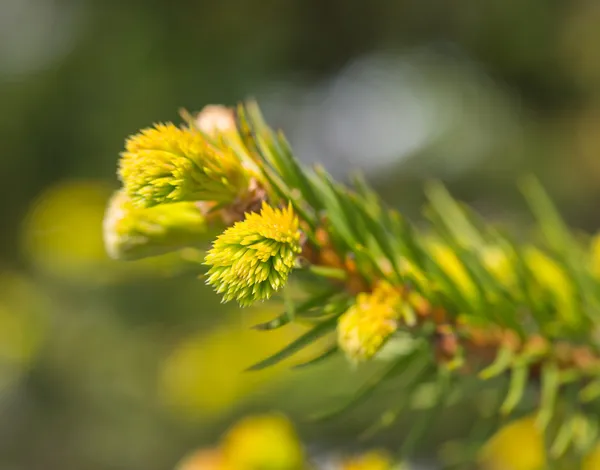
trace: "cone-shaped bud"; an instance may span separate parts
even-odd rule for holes
[[[247,189],[251,176],[233,149],[208,141],[200,131],[192,128],[181,128],[170,123],[156,125],[141,131],[127,140],[125,152],[122,153],[119,168],[119,176],[132,203],[139,207],[151,207],[159,204],[189,201],[214,201],[227,204],[232,202]]]
[[[383,280],[377,284],[372,293],[360,293],[356,298],[355,303],[338,319],[338,344],[352,362],[363,362],[373,357],[381,348],[389,337],[397,330],[401,312],[400,308],[402,299],[399,290]]]
[[[264,202],[260,213],[248,213],[244,220],[236,223],[217,238],[204,261],[209,267],[207,283],[215,287],[218,293],[223,294],[223,301],[237,300],[241,306],[248,306],[256,301],[268,299],[276,291],[284,286],[301,250],[299,224],[298,219],[292,209],[291,205],[284,209],[274,209]]]

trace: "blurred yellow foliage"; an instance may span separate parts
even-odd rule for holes
[[[500,282],[506,287],[510,287],[516,283],[516,277],[514,269],[510,259],[506,252],[500,246],[489,246],[483,251],[482,256],[483,262],[489,272]]]
[[[483,466],[484,470],[545,470],[547,460],[543,434],[536,425],[536,416],[529,416],[512,422],[504,426],[490,439],[480,452],[480,461]],[[593,449],[583,460],[581,470],[600,470],[600,443],[593,448]]]
[[[304,453],[298,437],[292,425],[284,416],[276,414],[247,417],[239,422],[227,433],[222,442],[223,462],[224,460],[223,470],[301,470],[304,466]]]
[[[246,417],[229,429],[217,447],[210,449],[201,449],[182,460],[176,470],[301,470],[305,468],[304,450],[292,424],[282,415],[273,413]]]
[[[449,277],[457,284],[463,295],[467,298],[473,299],[476,294],[477,290],[476,286],[466,268],[451,247],[444,243],[431,237],[426,243],[440,267],[444,270]],[[493,276],[508,289],[516,283],[516,275],[508,255],[500,246],[489,245],[483,248],[480,254],[482,262],[489,272]],[[424,289],[429,288],[427,276],[412,264],[405,262],[403,268],[405,273]]]
[[[582,470],[596,470],[600,469],[600,444],[597,444],[593,449],[585,458],[582,466]]]
[[[221,413],[253,392],[271,383],[290,366],[283,364],[271,367],[261,371],[243,372],[252,364],[274,353],[295,338],[303,328],[295,325],[266,333],[252,330],[250,325],[269,320],[279,313],[267,307],[257,307],[244,311],[244,322],[239,317],[208,332],[202,331],[191,335],[181,341],[163,363],[161,371],[160,388],[165,402],[188,418],[193,418]],[[295,360],[307,359],[322,351],[322,346],[317,342],[296,355]]]
[[[525,253],[525,260],[529,268],[533,273],[540,289],[544,291],[552,297],[556,306],[556,311],[563,321],[574,326],[580,321],[581,316],[577,311],[577,297],[571,280],[564,270],[552,258],[536,248],[529,248]]]
[[[543,437],[536,425],[535,417],[526,417],[512,422],[501,428],[484,446],[480,454],[480,460],[485,470],[543,470],[546,463],[544,441]]]
[[[307,459],[301,442],[291,422],[283,414],[271,413],[246,417],[234,424],[225,434],[218,445],[212,448],[199,449],[183,459],[177,466],[175,470],[316,470],[323,467],[314,467]],[[408,467],[394,464],[393,459],[384,451],[374,450],[368,452],[339,460],[331,461],[326,468],[338,470],[378,470],[407,469]]]
[[[451,248],[446,245],[439,242],[432,242],[429,247],[435,259],[450,278],[451,278],[455,281],[465,297],[472,299],[476,294],[476,288],[471,278],[460,260]]]
[[[112,188],[102,182],[90,181],[68,180],[51,187],[39,196],[33,205],[25,221],[23,232],[23,249],[35,268],[50,276],[71,282],[104,282],[119,279],[123,277],[165,273],[177,268],[181,258],[176,254],[125,263],[110,259],[105,251],[102,232],[103,219],[106,206],[113,192]]]

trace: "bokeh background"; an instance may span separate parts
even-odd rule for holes
[[[600,4],[594,1],[500,0],[372,0],[200,1],[0,0],[0,468],[9,470],[169,469],[194,448],[213,443],[228,425],[247,412],[278,409],[293,417],[305,442],[318,453],[368,446],[395,446],[403,430],[365,437],[363,430],[394,393],[385,389],[373,403],[325,425],[312,425],[301,418],[329,405],[353,388],[368,371],[353,372],[339,359],[306,371],[290,371],[290,362],[262,373],[243,373],[243,368],[274,351],[297,333],[293,328],[264,336],[248,327],[281,311],[277,302],[246,311],[220,305],[218,297],[198,279],[195,265],[169,256],[128,264],[107,260],[102,247],[101,222],[107,198],[116,187],[116,162],[126,136],[156,121],[176,120],[179,107],[197,110],[211,103],[231,104],[251,96],[258,99],[270,124],[284,129],[301,161],[321,163],[342,180],[350,169],[361,169],[387,200],[414,218],[419,216],[423,181],[434,178],[444,180],[456,196],[472,204],[487,217],[521,225],[529,220],[516,185],[521,174],[536,173],[574,227],[594,232],[600,223]],[[449,417],[427,444],[466,432],[472,424],[468,411]]]

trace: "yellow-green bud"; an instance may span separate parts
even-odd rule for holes
[[[249,416],[238,423],[227,433],[222,442],[223,470],[301,470],[305,468],[304,453],[298,437],[291,423],[282,415],[269,415]]]
[[[216,239],[205,259],[205,264],[210,266],[207,283],[215,287],[218,293],[223,294],[223,301],[237,300],[241,306],[246,306],[260,300],[266,300],[276,291],[284,286],[293,267],[297,256],[301,252],[299,222],[290,205],[285,209],[274,209],[264,202],[260,213],[248,213],[244,220],[235,224]]]
[[[356,298],[355,303],[338,319],[338,344],[352,362],[363,362],[373,357],[382,347],[387,340],[397,329],[401,314],[401,295],[399,291],[387,282],[381,281],[375,287],[372,293],[360,293]]]
[[[119,176],[132,203],[139,207],[150,207],[158,204],[188,201],[214,201],[227,204],[232,202],[247,189],[251,176],[233,149],[208,141],[200,131],[192,128],[180,128],[171,123],[167,123],[148,128],[129,138],[126,143],[126,150],[122,153],[119,168]]]
[[[186,202],[157,206],[149,208],[139,208],[134,206],[125,192],[122,190],[115,193],[109,202],[104,218],[103,229],[105,248],[110,257],[116,259],[133,260],[162,254],[189,246],[197,245],[207,238],[207,224],[204,216],[195,204]]]

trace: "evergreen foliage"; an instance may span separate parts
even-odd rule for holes
[[[303,335],[250,369],[261,369],[277,363],[324,336],[331,338],[331,347],[304,367],[344,353],[353,364],[380,359],[385,365],[343,405],[319,416],[331,417],[367,399],[375,389],[394,377],[404,377],[398,396],[423,398],[430,389],[422,409],[400,452],[408,457],[444,406],[469,398],[466,385],[472,379],[493,385],[497,419],[533,413],[553,461],[577,459],[588,453],[597,440],[598,400],[600,396],[600,359],[597,340],[600,326],[600,279],[597,267],[598,241],[572,234],[535,178],[524,179],[521,188],[535,220],[533,239],[521,241],[486,222],[454,199],[440,183],[426,186],[428,203],[424,213],[429,226],[416,225],[385,204],[363,178],[354,175],[351,186],[336,182],[322,167],[306,168],[299,164],[283,134],[266,125],[255,102],[246,102],[232,110],[210,106],[196,117],[184,112],[184,126],[161,125],[129,140],[121,161],[121,176],[126,194],[141,207],[177,208],[177,201],[192,201],[205,218],[226,229],[214,242],[204,261],[209,267],[207,281],[227,300],[236,299],[242,306],[267,299],[283,288],[289,278],[300,286],[303,298],[285,298],[286,309],[280,316],[255,328],[268,332],[296,321],[313,325]],[[479,442],[489,436],[489,429],[472,439]],[[179,239],[171,248],[182,248]],[[141,145],[152,137],[153,145]]]

